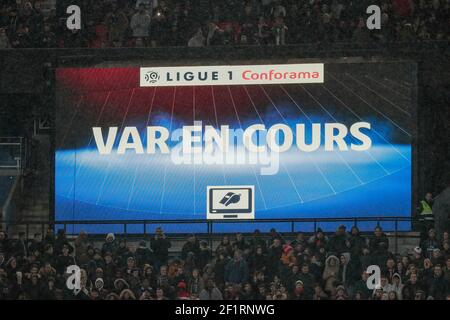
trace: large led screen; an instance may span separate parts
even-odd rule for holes
[[[414,65],[406,63],[326,63],[309,65],[320,70],[297,71],[298,65],[271,65],[176,67],[135,67],[59,68],[56,73],[57,91],[55,152],[55,220],[141,220],[206,219],[207,186],[254,186],[255,218],[322,218],[411,216],[412,154],[415,75]]]

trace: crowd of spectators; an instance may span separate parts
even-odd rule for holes
[[[344,226],[340,226],[334,234],[328,235],[319,229],[313,234],[282,235],[273,228],[269,234],[263,234],[257,230],[251,235],[237,234],[223,237],[220,243],[211,249],[206,241],[198,239],[195,235],[189,235],[181,250],[174,255],[169,250],[172,244],[161,228],[157,228],[155,234],[136,243],[117,238],[111,233],[107,235],[105,240],[94,240],[83,231],[74,239],[69,239],[61,229],[56,237],[51,227],[44,236],[35,234],[33,239],[26,239],[22,232],[17,239],[8,239],[4,232],[0,232],[0,299],[80,299],[87,300],[112,299],[159,300],[163,299],[222,300],[270,300],[274,299],[315,300],[366,300],[401,300],[450,299],[450,252],[448,231],[438,237],[434,229],[430,229],[427,236],[419,245],[397,255],[389,251],[389,239],[379,226],[372,235],[363,236],[355,226],[348,232]],[[66,286],[68,277],[67,267],[76,264],[81,268],[81,289],[75,292]],[[372,291],[367,285],[368,274],[366,270],[369,265],[378,265],[381,270],[381,280]]]
[[[42,0],[2,0],[0,6],[0,48],[20,48],[89,47],[190,46],[195,47],[219,45],[241,45],[245,44],[268,45],[327,42],[412,41],[437,40],[450,40],[450,0],[258,0],[78,0],[82,14],[82,30],[68,30],[66,26],[66,8],[74,1],[58,0],[56,8],[42,11]],[[377,4],[381,9],[381,30],[368,30],[366,23],[368,5]]]

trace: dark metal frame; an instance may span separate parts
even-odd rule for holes
[[[290,225],[290,230],[287,234],[293,235],[297,233],[295,226],[300,223],[313,223],[313,232],[315,233],[318,229],[318,224],[325,222],[334,222],[339,223],[352,222],[354,226],[358,226],[358,222],[376,222],[378,227],[383,222],[394,222],[394,228],[393,232],[395,253],[398,253],[398,239],[406,235],[399,232],[399,222],[406,222],[415,223],[420,222],[420,219],[411,217],[400,217],[394,216],[392,217],[355,217],[333,218],[314,218],[258,219],[217,220],[196,219],[182,220],[104,220],[100,221],[88,220],[36,221],[0,221],[0,224],[6,224],[6,232],[12,227],[25,226],[25,230],[26,238],[29,238],[30,232],[30,226],[41,226],[41,234],[45,235],[46,227],[63,226],[63,230],[67,232],[68,226],[79,225],[122,225],[123,229],[122,237],[126,239],[131,238],[147,238],[150,234],[147,229],[148,224],[156,225],[179,224],[205,224],[208,231],[204,234],[212,249],[213,238],[222,235],[214,232],[214,224],[235,223],[286,223]],[[129,234],[127,229],[128,225],[143,225],[143,233],[137,234]],[[187,236],[183,233],[171,234],[180,237]],[[98,236],[105,237],[102,234]]]

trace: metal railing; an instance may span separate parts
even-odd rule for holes
[[[113,226],[121,226],[121,231],[114,230],[116,234],[122,234],[123,238],[142,237],[146,237],[153,232],[149,230],[149,224],[155,227],[159,226],[176,225],[202,225],[206,227],[206,232],[198,232],[209,241],[210,247],[212,247],[213,238],[231,232],[215,232],[215,227],[222,224],[234,224],[242,226],[244,224],[262,224],[271,229],[275,224],[279,229],[282,225],[286,231],[279,232],[292,235],[298,232],[313,233],[317,231],[319,227],[324,228],[323,224],[329,223],[349,225],[357,227],[364,223],[371,223],[377,226],[382,226],[383,223],[393,223],[392,228],[382,228],[386,231],[393,232],[389,235],[394,237],[394,250],[397,254],[398,248],[398,240],[401,236],[401,231],[399,228],[401,223],[410,223],[407,229],[411,230],[413,223],[419,222],[419,219],[412,217],[394,217],[352,217],[330,218],[308,218],[274,219],[258,219],[248,220],[244,219],[234,220],[215,220],[197,219],[175,220],[105,220],[101,221],[87,220],[35,221],[17,221],[1,222],[4,231],[8,232],[19,227],[25,227],[24,231],[28,239],[30,235],[30,227],[34,226],[34,232],[40,232],[44,235],[49,226],[55,229],[63,229],[67,235],[75,235],[79,232],[68,232],[71,226],[73,231],[75,226],[79,226],[78,230],[82,230],[88,226]],[[142,232],[130,232],[130,226],[142,226]],[[306,231],[302,230],[302,224],[308,224],[313,227]],[[187,233],[177,232],[175,233],[168,233],[174,236],[183,236]],[[102,236],[107,232],[96,233]]]
[[[24,137],[0,137],[0,170],[12,171],[17,174],[22,174],[23,170],[23,164],[25,163],[26,145]]]

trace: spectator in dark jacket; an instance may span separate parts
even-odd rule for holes
[[[181,257],[184,261],[185,260],[189,252],[193,252],[195,256],[198,256],[200,249],[199,241],[195,235],[193,234],[191,234],[188,238],[186,243],[183,246],[181,252]]]
[[[146,264],[152,264],[153,262],[153,255],[152,251],[148,248],[146,242],[144,241],[139,242],[139,246],[136,250],[135,257],[136,255],[136,262],[137,266],[141,268]]]
[[[150,245],[154,255],[155,261],[155,269],[158,270],[160,266],[167,263],[169,252],[169,248],[171,247],[171,243],[164,233],[161,227],[157,227],[159,228],[156,228],[156,232],[155,237],[151,239],[151,243]]]
[[[59,274],[61,274],[65,273],[67,267],[71,265],[75,265],[75,259],[69,253],[69,247],[65,244],[62,249],[62,253],[57,257],[56,262],[56,269]]]
[[[103,243],[102,248],[102,252],[103,256],[106,252],[112,253],[110,254],[116,253],[117,247],[115,236],[113,233],[108,233],[105,240],[105,243]]]
[[[450,292],[449,289],[450,289],[448,281],[444,277],[441,265],[436,265],[433,269],[433,273],[431,277],[427,279],[425,279],[427,290],[428,297],[431,297],[436,300],[444,300]]]
[[[435,249],[439,248],[440,246],[439,242],[436,237],[436,233],[434,229],[430,229],[428,232],[428,238],[421,243],[422,254],[423,253],[425,257],[430,258],[431,258],[434,250]]]
[[[403,294],[402,292],[403,299],[410,300],[416,299],[415,298],[417,291],[422,290],[422,285],[420,281],[418,281],[418,276],[416,273],[412,273],[414,274],[411,274],[409,279],[406,283],[403,289]]]
[[[350,251],[352,258],[356,258],[362,254],[363,253],[363,249],[367,247],[367,245],[366,238],[361,235],[359,229],[355,226],[353,226],[351,230],[349,241],[350,245]]]
[[[380,249],[380,243],[383,244],[383,247],[388,248],[389,246],[389,241],[387,237],[383,232],[382,228],[379,226],[377,226],[374,231],[374,236],[370,239],[369,246],[371,252],[374,252]]]
[[[228,262],[225,268],[225,281],[229,283],[241,285],[249,280],[249,271],[247,262],[243,259],[241,251],[235,251],[233,259]]]
[[[348,239],[349,241],[349,237],[346,232],[346,228],[344,225],[340,225],[337,230],[328,243],[328,250],[330,254],[339,255],[344,252],[348,251],[349,248],[347,244],[349,244]]]

